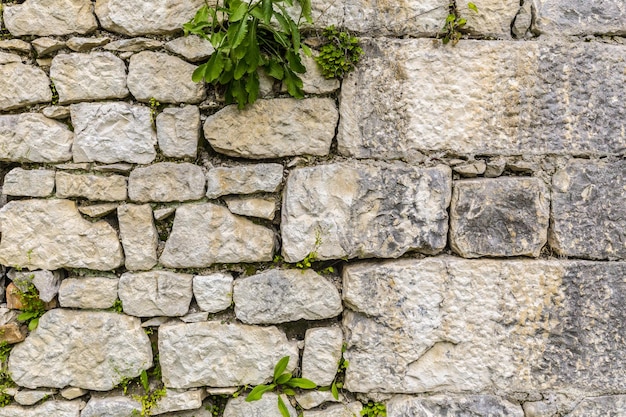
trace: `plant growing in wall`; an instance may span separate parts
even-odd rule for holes
[[[462,36],[462,30],[468,21],[462,17],[456,3],[456,0],[451,0],[448,7],[449,11],[443,28],[441,34],[443,36],[442,41],[445,44],[452,42],[452,45],[456,45]],[[478,14],[478,8],[474,3],[470,2],[467,5],[468,9]]]
[[[343,78],[345,75],[353,70],[363,54],[363,50],[360,46],[359,39],[347,32],[337,30],[334,26],[330,26],[323,31],[324,43],[321,48],[319,54],[315,59],[326,78]]]

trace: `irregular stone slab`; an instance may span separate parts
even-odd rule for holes
[[[120,175],[111,175],[107,176],[88,174],[74,174],[58,171],[56,174],[56,193],[57,197],[62,198],[75,197],[88,199],[92,201],[124,201],[127,197],[127,178]]]
[[[238,197],[226,197],[225,199],[227,206],[232,213],[244,216],[255,217],[273,220],[275,216],[276,208],[276,201],[272,199],[268,199],[251,197],[244,198]]]
[[[0,115],[0,161],[49,163],[62,162],[71,159],[71,150],[74,137],[73,133],[63,124],[47,118],[37,113],[25,113],[18,115]]]
[[[155,266],[157,262],[157,248],[159,240],[157,231],[154,222],[152,208],[148,205],[138,205],[124,204],[117,209],[121,239],[125,255],[125,265],[128,270],[148,270]]]
[[[61,307],[87,309],[104,309],[111,308],[116,300],[118,292],[118,279],[103,277],[81,277],[79,278],[67,278],[62,281],[59,289],[58,298]]]
[[[255,224],[250,221],[231,214],[227,208],[210,203],[185,205],[177,208],[173,228],[159,262],[164,266],[171,268],[195,268],[206,267],[212,264],[218,263],[263,262],[272,260],[274,248],[274,234],[272,230]]]
[[[0,343],[9,344],[13,344],[18,343],[22,341],[26,338],[27,330],[27,326],[21,326],[16,322],[9,323],[0,325]]]
[[[558,408],[556,404],[549,400],[540,401],[525,402],[521,405],[524,411],[524,417],[548,417],[558,415]]]
[[[621,54],[623,46],[597,43],[521,42],[488,41],[460,42],[453,48],[446,48],[429,39],[392,40],[380,39],[364,41],[365,55],[362,63],[343,83],[341,98],[341,120],[338,133],[338,149],[341,154],[361,158],[410,159],[420,151],[446,151],[459,155],[503,155],[562,154],[585,155],[622,154],[626,148],[626,108],[617,104],[625,93],[621,76],[626,66]],[[444,62],[449,71],[439,71]],[[386,80],[383,89],[379,80]],[[576,109],[586,109],[583,115]]]
[[[450,241],[452,249],[462,257],[471,258],[486,256],[527,256],[538,257],[547,240],[550,205],[548,189],[542,181],[536,178],[503,177],[495,179],[484,179],[456,181],[454,185],[450,213]]]
[[[70,387],[60,391],[60,395],[64,398],[70,400],[78,398],[87,394],[90,391],[79,388],[74,387]]]
[[[158,415],[170,412],[199,409],[202,405],[202,401],[206,396],[204,389],[196,390],[182,391],[167,389],[166,390],[165,396],[158,400],[155,406],[150,411],[150,415]]]
[[[163,42],[149,38],[134,38],[130,39],[121,39],[110,43],[103,47],[107,50],[122,52],[140,52],[146,50],[152,50],[157,49],[163,46]]]
[[[76,52],[85,52],[97,47],[102,46],[107,44],[111,41],[108,37],[96,38],[72,37],[66,41],[66,46],[70,49]]]
[[[194,62],[205,60],[211,56],[215,50],[210,41],[204,39],[195,35],[190,35],[188,36],[180,37],[166,43],[165,48],[171,52],[181,56],[189,61]]]
[[[31,44],[34,48],[37,53],[37,56],[40,57],[48,55],[56,51],[65,47],[65,42],[56,40],[51,38],[43,37],[44,38],[39,38],[32,41]]]
[[[626,384],[618,375],[626,364],[626,346],[621,339],[626,313],[622,301],[626,291],[623,279],[626,263],[611,262],[514,260],[510,261],[482,260],[472,261],[455,258],[432,258],[420,260],[404,260],[379,264],[367,263],[351,265],[344,269],[343,295],[346,306],[343,323],[348,347],[343,356],[351,363],[346,372],[345,388],[351,392],[432,393],[444,391],[466,392],[517,392],[578,390],[582,393],[620,392]],[[409,321],[405,317],[419,317]]]
[[[156,142],[156,135],[152,127],[150,111],[148,107],[118,103],[83,103],[71,105],[71,118],[76,138],[73,148],[74,162],[98,162],[109,163],[124,162],[142,164],[149,164],[156,158],[155,146]]]
[[[335,317],[342,312],[341,298],[337,289],[331,282],[311,269],[305,270],[284,270],[272,269],[255,275],[235,280],[233,296],[235,307],[235,315],[241,322],[249,324],[273,324],[301,320],[319,320]]]
[[[82,101],[91,101],[107,99],[125,98],[129,93],[126,84],[126,66],[121,59],[109,52],[94,52],[87,54],[77,53],[59,54],[54,57],[50,70],[50,77],[54,83],[59,95],[59,104],[67,104]]]
[[[155,271],[136,273],[125,273],[121,276],[118,287],[118,294],[124,309],[124,313],[140,317],[165,316],[181,316],[187,314],[192,297],[192,276],[187,274],[180,274],[168,271],[156,270]]]
[[[131,416],[135,413],[140,413],[142,409],[141,404],[137,401],[131,398],[123,396],[100,398],[92,396],[91,398],[81,413],[81,417],[126,417]]]
[[[51,195],[54,189],[55,179],[55,172],[52,170],[25,170],[21,168],[14,168],[5,175],[2,190],[2,194],[14,196],[41,197],[47,197]]]
[[[131,172],[129,179],[129,198],[134,201],[143,202],[163,202],[197,200],[202,198],[204,194],[206,179],[203,170],[199,166],[189,163],[160,162],[146,167],[138,167]]]
[[[430,397],[424,398],[404,396],[396,396],[387,402],[387,416],[392,417],[404,417],[408,416],[417,417],[445,416],[454,417],[472,417],[495,416],[525,417],[521,406],[495,396],[487,395],[452,396],[448,395],[436,395]]]
[[[42,114],[46,117],[53,119],[59,120],[66,119],[70,117],[70,111],[69,107],[57,106],[49,106],[42,109]]]
[[[323,410],[305,411],[303,413],[303,417],[351,417],[360,416],[361,410],[364,408],[360,402],[355,401],[347,404],[332,405]]]
[[[307,330],[305,336],[305,346],[302,361],[302,377],[312,380],[319,386],[330,386],[335,378],[342,355],[343,337],[343,331],[339,328],[313,328]]]
[[[328,259],[378,257],[397,257],[409,251],[417,251],[430,254],[437,253],[445,247],[448,228],[448,218],[447,209],[450,202],[451,170],[445,166],[423,169],[401,163],[355,162],[323,165],[292,170],[287,181],[283,201],[281,230],[283,242],[282,252],[287,262],[298,262],[313,252],[317,259]]]
[[[332,78],[328,79],[323,76],[320,67],[314,59],[315,58],[304,55],[302,61],[306,69],[305,73],[300,75],[303,82],[303,91],[309,94],[328,94],[340,89],[340,80],[336,78]]]
[[[327,155],[337,126],[338,114],[334,100],[327,98],[312,98],[299,100],[289,98],[285,99],[260,100],[240,111],[235,105],[228,106],[207,118],[204,127],[205,138],[216,151],[230,156],[254,159],[273,158],[296,155]]]
[[[111,312],[94,312],[54,309],[41,316],[37,329],[30,334],[25,341],[14,347],[9,358],[8,366],[13,379],[17,384],[28,388],[47,387],[62,388],[69,385],[81,388],[100,391],[110,390],[124,378],[135,377],[152,366],[152,353],[149,339],[143,330],[139,319]],[[53,354],[41,355],[42,346],[54,347]]]
[[[207,176],[208,181],[206,197],[211,198],[216,198],[223,195],[232,194],[249,194],[257,192],[276,192],[282,183],[283,175],[283,167],[281,164],[269,163],[267,164],[245,165],[233,167],[221,167],[210,169]]]
[[[51,396],[56,393],[56,390],[20,390],[14,397],[14,399],[18,404],[23,405],[33,405],[43,399]]]
[[[24,64],[16,62],[0,65],[0,110],[5,111],[40,103],[49,102],[52,100],[52,92],[49,87],[50,81],[48,77],[41,69],[34,66]]]
[[[128,87],[133,95],[137,100],[146,102],[153,98],[162,103],[198,103],[204,99],[206,95],[203,82],[197,83],[193,82],[191,76],[197,67],[176,57],[164,53],[144,51],[134,55],[130,59],[128,77]]]
[[[283,417],[278,408],[278,397],[274,392],[269,392],[264,394],[260,400],[252,402],[246,402],[243,396],[236,398],[231,398],[226,405],[224,412],[224,417]],[[297,412],[291,405],[287,397],[283,395],[282,397],[283,401],[287,408],[290,417],[297,417]]]
[[[511,39],[511,23],[515,18],[520,8],[520,2],[517,0],[478,0],[474,2],[479,12],[474,12],[467,7],[467,1],[459,1],[457,4],[457,9],[460,16],[467,19],[467,25],[463,28],[471,33],[485,37],[492,37],[500,39]]]
[[[22,57],[18,55],[10,53],[0,52],[0,64],[19,63],[23,62],[22,61]]]
[[[28,55],[31,51],[31,47],[30,43],[23,41],[19,39],[9,39],[5,40],[0,40],[0,49],[5,49],[20,52]]]
[[[212,313],[221,311],[227,309],[232,305],[233,293],[233,275],[224,273],[216,273],[211,275],[197,276],[193,276],[193,291],[195,299],[201,310]]]
[[[59,291],[63,275],[61,271],[49,271],[45,270],[33,271],[20,271],[16,269],[12,269],[6,274],[18,288],[22,292],[27,292],[30,286],[33,285],[37,290],[39,294],[39,298],[46,303],[52,301]]]
[[[612,395],[610,396],[606,396],[587,398],[580,402],[572,412],[566,415],[566,417],[600,417],[613,415],[618,416],[622,415],[626,409],[626,395]]]
[[[291,372],[298,365],[299,352],[296,342],[288,341],[284,333],[274,327],[263,327],[234,324],[225,324],[215,321],[200,323],[164,325],[159,330],[159,351],[164,383],[168,388],[189,388],[205,386],[216,387],[228,387],[246,385],[257,385],[271,378],[273,374],[273,368],[282,357],[289,356],[290,362],[287,371]]]
[[[78,208],[79,212],[93,218],[97,218],[105,216],[111,213],[117,209],[118,205],[117,203],[103,203],[101,204],[96,204],[85,206],[79,206]]]
[[[536,18],[534,27],[538,32],[548,35],[580,35],[593,34],[626,35],[626,9],[624,3],[619,0],[611,0],[600,2],[590,2],[582,0],[544,0],[539,2],[533,2]]]
[[[186,106],[181,108],[166,108],[156,117],[157,137],[160,150],[166,157],[181,158],[196,158],[200,135],[200,115],[198,107],[194,106]]]
[[[93,3],[89,0],[27,0],[21,4],[4,4],[4,23],[13,36],[20,36],[35,35],[39,36],[64,35],[75,33],[84,34],[94,31],[98,26],[93,11]]]
[[[332,391],[324,391],[312,390],[310,391],[304,391],[298,394],[296,394],[295,398],[299,406],[306,410],[316,407],[324,403],[329,402],[343,402],[345,399],[341,392],[336,400],[331,392]]]
[[[621,160],[614,162],[586,160],[572,160],[553,176],[552,191],[552,223],[550,231],[550,246],[559,254],[567,256],[591,259],[626,259],[626,161]]]
[[[59,417],[79,417],[80,413],[81,401],[74,401],[72,402],[51,400],[53,401],[47,401],[40,405],[35,407],[24,407],[16,405],[9,405],[1,409],[2,417],[48,417],[52,416]]]
[[[154,4],[145,2],[141,0],[97,0],[95,7],[96,14],[102,26],[106,30],[131,36],[152,34],[156,35],[163,34],[168,34],[181,31],[182,25],[192,19],[199,8],[204,5],[204,0],[192,0],[181,2],[174,0],[167,0]]]

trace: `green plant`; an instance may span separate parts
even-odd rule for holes
[[[59,97],[55,84],[51,80],[50,87],[52,91],[52,99],[51,104],[53,105],[57,105],[59,102]],[[30,261],[30,255],[29,257],[29,263]]]
[[[152,125],[155,126],[156,124],[156,118],[159,112],[159,108],[161,105],[161,103],[157,101],[154,97],[149,98],[150,113],[150,117]]]
[[[117,299],[116,299],[112,306],[109,310],[121,314],[123,313],[123,307],[122,302],[119,298]]]
[[[363,50],[360,46],[359,39],[347,32],[337,30],[333,25],[324,29],[323,34],[325,42],[321,48],[319,54],[315,59],[322,71],[322,74],[327,78],[343,78],[345,75],[353,70],[363,54]]]
[[[308,254],[302,261],[296,263],[296,267],[300,269],[307,269],[312,267],[312,262],[314,262],[317,258],[317,252],[313,251]]]
[[[13,345],[8,344],[6,341],[0,342],[0,407],[4,407],[12,402],[12,397],[7,393],[7,389],[15,385],[7,369],[7,361]]]
[[[205,406],[205,409],[210,412],[213,417],[219,417],[223,416],[224,411],[229,398],[229,395],[215,395],[210,397],[208,405]]]
[[[454,46],[459,41],[462,35],[462,30],[468,21],[462,17],[456,3],[456,0],[451,0],[448,7],[449,11],[444,26],[440,35],[443,35],[442,43],[447,44],[451,41]],[[478,8],[473,2],[469,2],[466,7],[473,12],[478,13]]]
[[[46,311],[46,305],[39,297],[39,293],[33,284],[30,284],[25,292],[20,291],[19,296],[22,307],[22,313],[16,318],[20,321],[28,324],[28,329],[31,331],[37,328],[39,319]]]
[[[141,411],[134,410],[133,415],[137,416],[146,417],[152,415],[152,410],[157,404],[160,399],[166,396],[166,390],[165,387],[163,387],[150,391],[146,391],[146,394],[142,396],[134,396],[133,398],[141,403],[142,409]]]
[[[385,417],[387,416],[385,403],[371,402],[366,403],[360,413],[363,417]]]
[[[297,23],[292,19],[287,11],[285,6],[293,6],[294,0],[259,0],[247,2],[240,0],[219,0],[213,9],[205,5],[199,10],[191,21],[183,25],[185,34],[195,34],[209,40],[215,49],[209,60],[194,71],[192,78],[194,82],[204,81],[225,87],[225,100],[227,104],[236,102],[241,110],[247,103],[254,103],[259,96],[259,68],[271,77],[283,82],[289,94],[297,98],[303,98],[302,81],[298,75],[307,71],[301,60],[300,50],[310,55],[309,47],[301,43],[300,23],[303,18],[311,24],[311,0],[296,0],[301,6],[302,11]],[[279,26],[273,25],[274,20]]]

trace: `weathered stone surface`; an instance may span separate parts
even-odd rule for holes
[[[517,0],[477,0],[473,2],[478,9],[478,12],[474,12],[467,7],[467,1],[457,3],[457,9],[460,16],[467,19],[467,23],[464,29],[472,33],[487,37],[495,37],[501,39],[511,39],[511,23],[515,18],[520,8],[520,2]]]
[[[486,170],[486,163],[481,160],[479,161],[474,161],[455,166],[454,165],[453,171],[463,177],[471,178],[476,177],[483,174]]]
[[[136,273],[126,273],[121,276],[118,287],[118,294],[126,314],[142,317],[161,316],[182,316],[188,312],[192,296],[192,275],[182,274],[166,271],[156,270],[155,271]]]
[[[272,269],[255,275],[235,280],[233,297],[235,305],[235,315],[241,321],[248,324],[275,324],[303,319],[310,320],[320,320],[334,317],[340,314],[342,310],[341,298],[337,289],[331,282],[311,269],[303,270],[288,269],[286,270]]]
[[[341,95],[341,120],[338,133],[338,149],[341,154],[363,158],[408,158],[420,151],[448,151],[454,154],[471,155],[519,155],[548,153],[586,155],[623,153],[626,148],[626,108],[620,104],[626,96],[621,75],[626,67],[622,52],[623,46],[598,43],[520,42],[487,41],[460,42],[453,48],[447,48],[429,39],[396,40],[378,39],[365,41],[365,56],[361,65],[344,80]],[[380,83],[381,79],[386,81],[383,89]],[[447,71],[439,70],[443,64]]]
[[[0,64],[18,63],[22,63],[22,58],[18,55],[10,53],[2,52],[0,52]]]
[[[41,197],[47,197],[51,195],[54,189],[54,184],[55,172],[51,170],[25,170],[21,168],[13,168],[4,178],[4,183],[2,189],[2,194],[14,196]]]
[[[626,35],[626,11],[625,4],[620,0],[605,0],[601,2],[591,2],[583,0],[544,0],[533,2],[536,14],[535,29],[543,34],[560,36],[567,35],[605,34]]]
[[[79,388],[74,387],[70,387],[60,391],[60,395],[64,398],[70,400],[78,398],[85,395],[89,393],[89,392],[90,391]]]
[[[108,50],[122,52],[139,52],[147,50],[152,50],[157,49],[163,46],[163,42],[154,39],[148,38],[133,38],[131,39],[121,39],[110,43],[104,46],[104,50]]]
[[[553,176],[552,191],[552,223],[550,231],[550,245],[558,254],[589,259],[626,259],[626,161],[622,160],[614,162],[586,160],[572,160]]]
[[[166,267],[175,268],[186,268],[205,267],[215,263],[261,262],[272,260],[274,247],[274,233],[269,229],[255,224],[250,221],[231,214],[227,208],[210,203],[181,206],[177,209],[172,232],[166,243],[164,251],[159,262]]]
[[[31,269],[40,269],[54,270],[62,268],[85,268],[99,270],[111,270],[122,265],[123,257],[116,231],[106,222],[92,223],[83,219],[77,210],[75,202],[66,200],[22,200],[10,202],[0,210],[0,225],[2,236],[0,243],[0,264],[27,267]]]
[[[52,395],[56,393],[56,390],[20,390],[14,397],[14,399],[18,404],[23,405],[33,405],[39,401]]]
[[[347,404],[332,405],[323,410],[318,410],[304,411],[303,417],[351,417],[360,416],[360,413],[363,407],[361,403],[355,401]]]
[[[192,19],[199,8],[205,4],[203,0],[191,0],[182,2],[174,0],[164,0],[157,3],[140,0],[97,0],[95,7],[96,14],[103,28],[110,31],[132,36],[152,34],[167,34],[181,31],[182,25]]]
[[[233,398],[228,401],[224,411],[224,417],[281,417],[283,416],[277,407],[278,397],[275,393],[270,392],[264,394],[260,400],[252,402],[246,402],[244,397]],[[287,408],[290,417],[297,417],[297,412],[291,405],[287,397],[283,395],[282,399]]]
[[[351,363],[346,372],[346,389],[353,392],[379,392],[412,393],[449,391],[492,392],[524,392],[546,390],[578,390],[582,392],[619,392],[626,384],[620,376],[624,368],[626,345],[623,340],[625,311],[623,305],[626,288],[623,279],[626,263],[602,263],[583,261],[546,261],[526,260],[504,261],[489,260],[471,261],[454,258],[433,258],[421,260],[405,260],[379,264],[367,263],[351,265],[344,269],[343,296],[348,309],[344,313],[347,349],[343,356]]]
[[[218,152],[231,156],[254,159],[271,158],[303,154],[314,155],[327,155],[336,129],[338,114],[334,100],[327,98],[312,98],[299,100],[288,99],[259,100],[243,110],[238,110],[236,105],[228,106],[208,118],[204,125],[204,135],[212,147]]]
[[[14,347],[9,358],[9,369],[13,379],[18,385],[30,388],[45,387],[62,388],[69,385],[92,390],[110,390],[124,378],[138,376],[142,370],[152,367],[152,353],[149,339],[141,327],[139,319],[111,312],[94,312],[54,309],[41,316],[37,329],[30,334],[25,341]],[[48,354],[42,355],[42,349],[48,349]]]
[[[125,417],[132,416],[134,412],[141,412],[142,408],[139,402],[131,398],[123,396],[118,396],[116,397],[110,397],[102,398],[92,397],[84,408],[81,413],[81,417]]]
[[[69,107],[59,106],[48,106],[43,109],[42,112],[43,115],[48,118],[59,120],[65,119],[70,117],[70,111]]]
[[[13,36],[37,35],[38,36],[65,35],[73,33],[85,34],[95,30],[98,26],[93,11],[93,3],[89,0],[27,0],[21,4],[4,4],[4,23]]]
[[[10,344],[14,344],[20,342],[24,340],[26,336],[27,330],[26,326],[21,326],[16,322],[13,322],[1,325],[0,326],[0,343]]]
[[[31,47],[30,43],[24,41],[19,39],[7,39],[5,40],[0,40],[0,49],[5,49],[20,52],[26,54],[31,53]]]
[[[120,175],[113,175],[75,174],[58,171],[56,174],[56,193],[57,197],[62,198],[75,197],[88,199],[92,201],[124,201],[127,197],[127,178]]]
[[[62,281],[59,290],[58,299],[61,307],[87,309],[106,309],[112,307],[117,298],[118,288],[118,279],[105,277],[81,277],[79,278],[67,278]]]
[[[181,108],[165,108],[156,118],[157,136],[159,148],[164,155],[168,157],[181,158],[196,158],[200,134],[200,114],[197,106],[186,106]]]
[[[72,37],[66,41],[66,46],[70,49],[76,52],[85,52],[97,47],[105,45],[109,43],[110,39],[106,37],[98,38]]]
[[[310,94],[328,94],[340,89],[340,81],[336,78],[332,78],[328,79],[323,76],[320,67],[314,59],[315,58],[304,55],[302,61],[306,69],[305,73],[300,75],[303,82],[303,91]]]
[[[5,294],[6,292],[6,302],[7,308],[15,310],[19,310],[23,309],[23,305],[21,299],[21,292],[14,283],[9,283],[6,287]]]
[[[130,175],[129,180],[129,198],[134,201],[143,202],[164,202],[194,200],[201,199],[204,195],[205,185],[206,179],[202,170],[199,166],[189,163],[160,162],[146,167],[140,167],[133,170]]]
[[[312,380],[319,386],[330,386],[336,376],[338,365],[342,355],[343,335],[341,328],[313,328],[307,330],[305,336],[305,346],[302,361],[302,377]]]
[[[484,179],[455,181],[450,211],[450,241],[452,249],[462,257],[473,258],[484,256],[529,256],[538,257],[547,240],[550,205],[548,189],[542,181],[536,178],[504,177],[496,179]]]
[[[159,330],[159,349],[164,385],[170,388],[188,388],[204,386],[219,387],[228,387],[246,385],[257,385],[272,378],[274,365],[284,356],[290,356],[290,362],[287,371],[292,371],[297,366],[299,354],[297,343],[288,341],[284,333],[274,327],[263,327],[234,324],[222,324],[216,321],[202,323],[182,324],[162,326]]]
[[[16,269],[12,269],[6,274],[22,292],[27,292],[31,284],[35,286],[39,294],[39,298],[46,303],[50,302],[58,293],[62,278],[62,272],[58,271],[49,271],[45,270],[31,271],[20,271]]]
[[[48,55],[58,50],[63,48],[65,46],[65,42],[56,40],[51,38],[43,37],[44,38],[39,38],[32,41],[31,44],[34,48],[37,53],[37,56],[40,57]]]
[[[606,396],[587,398],[580,402],[572,412],[566,415],[568,417],[584,417],[623,416],[626,410],[626,395],[613,395],[611,396]]]
[[[110,163],[123,162],[145,164],[152,162],[156,156],[155,146],[156,142],[156,135],[152,128],[150,109],[143,106],[134,106],[124,103],[81,103],[71,105],[71,117],[76,136],[73,151],[74,162],[99,162]]]
[[[531,402],[526,402],[522,404],[522,409],[523,407],[525,417],[552,417],[557,415],[558,409],[556,405],[548,401],[533,401]]]
[[[312,390],[310,391],[304,391],[298,394],[296,394],[295,398],[297,402],[303,409],[308,410],[316,407],[324,403],[329,402],[343,402],[345,398],[342,394],[339,394],[338,399],[335,399],[331,391],[326,391]]]
[[[182,391],[167,389],[166,390],[165,396],[158,400],[155,406],[150,411],[150,415],[158,415],[170,412],[199,409],[202,405],[202,401],[206,396],[204,389],[196,390]]]
[[[166,43],[165,48],[171,52],[181,56],[187,60],[193,62],[204,60],[210,57],[215,50],[210,41],[195,35],[188,35],[190,36],[180,37]]]
[[[59,104],[67,104],[82,101],[91,101],[107,99],[125,98],[129,93],[126,84],[126,66],[122,60],[109,52],[94,52],[87,54],[77,53],[59,54],[54,57],[50,70],[50,78],[54,83],[59,95]]]
[[[48,102],[52,101],[52,92],[49,87],[50,81],[48,77],[41,69],[34,66],[24,64],[17,62],[0,65],[0,110],[9,110],[27,106],[34,104]]]
[[[193,276],[193,291],[195,299],[201,310],[212,313],[224,310],[231,306],[233,297],[233,275],[224,273],[216,273],[211,275]]]
[[[166,207],[159,209],[155,209],[153,212],[155,220],[160,221],[164,220],[174,214],[176,210],[176,207],[170,206],[171,207]]]
[[[193,82],[191,75],[197,67],[176,57],[162,53],[145,51],[131,56],[128,75],[128,87],[133,95],[137,100],[146,102],[153,98],[162,103],[197,103],[203,100],[206,95],[203,82],[197,83]]]
[[[157,262],[157,248],[159,240],[157,231],[154,224],[152,208],[148,205],[141,205],[123,204],[117,210],[121,240],[125,255],[125,265],[128,270],[148,270],[155,266]]]
[[[255,217],[273,220],[275,216],[276,208],[276,201],[272,199],[249,197],[226,197],[225,199],[227,206],[232,213],[244,216]]]
[[[430,397],[424,398],[404,396],[396,396],[387,402],[387,415],[390,417],[441,417],[445,416],[454,417],[482,417],[493,416],[524,417],[524,413],[521,406],[495,396],[487,395],[452,396],[444,395],[436,395]]]
[[[296,262],[315,252],[317,259],[333,259],[361,257],[397,257],[409,251],[415,250],[424,253],[437,253],[445,247],[448,228],[448,218],[447,209],[450,202],[451,174],[449,167],[439,166],[434,168],[422,169],[401,163],[358,162],[354,163],[341,163],[294,169],[288,179],[284,194],[281,227],[283,243],[283,255],[288,262]],[[388,233],[393,228],[395,233]]]
[[[79,206],[78,208],[79,212],[93,218],[97,218],[105,216],[111,213],[116,210],[119,205],[118,203],[103,203],[101,204],[95,204],[84,206]]]
[[[73,133],[63,124],[47,118],[37,113],[25,113],[18,115],[0,115],[0,160],[5,161],[50,163],[68,161],[71,157],[71,149],[74,137]]]
[[[52,416],[59,417],[79,417],[81,404],[80,401],[72,401],[74,402],[52,400],[35,407],[24,407],[16,405],[9,405],[1,409],[1,417],[48,417]]]
[[[208,180],[206,196],[210,198],[216,198],[223,195],[232,194],[249,194],[257,192],[274,192],[278,190],[283,178],[283,165],[274,163],[267,164],[244,165],[233,167],[221,167],[210,169],[207,176]]]

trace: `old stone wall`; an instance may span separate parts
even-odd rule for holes
[[[435,38],[448,14],[448,0],[313,0],[314,32],[332,23],[361,35],[365,55],[357,70],[341,82],[322,78],[312,59],[307,62],[304,100],[287,98],[280,86],[264,80],[261,100],[242,111],[226,105],[213,87],[192,82],[191,73],[214,49],[198,37],[182,37],[181,25],[203,4],[203,0],[3,0],[0,51],[0,270],[6,302],[0,309],[0,351],[4,368],[0,417],[125,417],[142,413],[140,375],[148,375],[150,387],[167,389],[148,414],[187,417],[280,417],[275,393],[266,393],[259,402],[244,402],[248,388],[271,380],[275,363],[289,355],[288,368],[324,387],[339,382],[339,401],[328,391],[300,392],[286,404],[292,417],[376,416],[368,409],[384,403],[389,417],[490,416],[539,417],[626,416],[626,3],[622,0],[474,0],[478,14],[456,1],[469,35],[453,46]],[[29,329],[17,317],[29,304],[20,294],[34,285],[47,312]],[[339,369],[342,352],[348,369]]]

